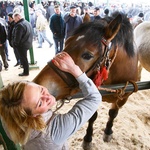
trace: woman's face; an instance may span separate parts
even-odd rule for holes
[[[22,104],[22,106],[26,108],[30,108],[32,111],[32,113],[34,116],[39,115],[48,111],[56,102],[56,101],[55,97],[50,94],[49,94],[48,90],[44,87],[36,84],[34,83],[29,83],[25,86],[24,95],[24,100]]]

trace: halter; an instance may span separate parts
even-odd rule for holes
[[[68,87],[73,88],[75,88],[79,86],[79,85],[77,81],[74,76],[69,73],[65,72],[61,70],[57,67],[55,66],[57,65],[53,65],[55,64],[51,61],[49,61],[48,64],[61,78],[68,86]]]
[[[107,41],[103,36],[101,42],[103,45],[104,43],[105,49],[104,47],[104,52],[102,57],[99,56],[97,60],[96,60],[92,66],[93,67],[91,67],[86,71],[86,75],[87,74],[94,70],[95,68],[100,69],[100,67],[103,63],[105,60],[105,64],[106,68],[108,68],[110,63],[108,62],[110,61],[109,56],[109,52],[111,48],[112,44],[111,41],[109,44]]]
[[[94,64],[93,64],[91,68],[90,67],[86,73],[90,73],[96,68],[97,70],[95,71],[97,71],[93,79],[93,81],[98,88],[102,83],[102,82],[108,78],[108,71],[110,67],[111,61],[111,59],[109,59],[109,53],[111,49],[112,43],[107,41],[103,36],[101,42],[104,46],[105,46],[103,55],[101,58],[100,55]]]
[[[105,66],[107,70],[109,67],[110,61],[109,56],[109,52],[111,48],[111,42],[109,43],[108,44],[107,40],[103,37],[101,41],[104,45],[105,46],[104,51],[104,53],[102,57],[99,56],[98,58],[92,66],[92,67],[89,68],[86,72],[86,74],[88,74],[94,70],[96,67],[99,72],[101,69],[101,67],[100,67],[103,62],[105,62]],[[75,78],[74,76],[69,73],[63,71],[58,68],[54,65],[52,61],[49,61],[48,64],[61,78],[68,86],[68,87],[72,88],[76,88],[80,85],[79,84]]]

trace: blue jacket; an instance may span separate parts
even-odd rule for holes
[[[58,38],[59,39],[64,38],[65,34],[65,24],[62,14],[59,15],[55,13],[56,14],[53,14],[50,18],[50,22],[49,26],[51,31],[52,31],[53,35],[54,38]]]

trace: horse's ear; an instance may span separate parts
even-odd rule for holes
[[[119,30],[122,22],[122,17],[120,13],[119,15],[106,26],[105,30],[105,34],[104,34],[106,39],[110,41],[115,37]]]
[[[86,13],[83,18],[83,23],[88,22],[90,22],[91,18],[90,20],[90,15],[87,13]]]

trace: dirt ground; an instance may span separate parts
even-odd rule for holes
[[[121,108],[117,117],[114,122],[113,129],[114,133],[111,142],[107,143],[103,142],[103,131],[106,125],[108,118],[108,111],[110,107],[110,104],[102,102],[98,110],[98,117],[94,124],[93,145],[93,150],[150,150],[150,90],[141,90],[136,93],[132,94],[129,98],[126,104]],[[54,55],[54,46],[51,48],[49,48],[47,43],[44,44],[42,49],[36,49],[38,43],[34,42],[34,58],[37,64],[31,66],[30,75],[26,77],[18,77],[18,74],[22,72],[22,69],[18,69],[18,67],[13,67],[16,63],[13,52],[11,48],[9,49],[11,62],[10,60],[9,64],[10,66],[8,71],[2,70],[1,74],[4,86],[10,82],[18,80],[29,80],[31,81]],[[86,130],[87,122],[80,130],[69,139],[70,150],[82,150],[82,143]],[[75,102],[80,99],[73,99],[70,103],[65,105],[59,112],[63,113],[70,109]],[[143,69],[142,74],[142,81],[150,81],[150,73]],[[29,58],[30,61],[30,55]]]

